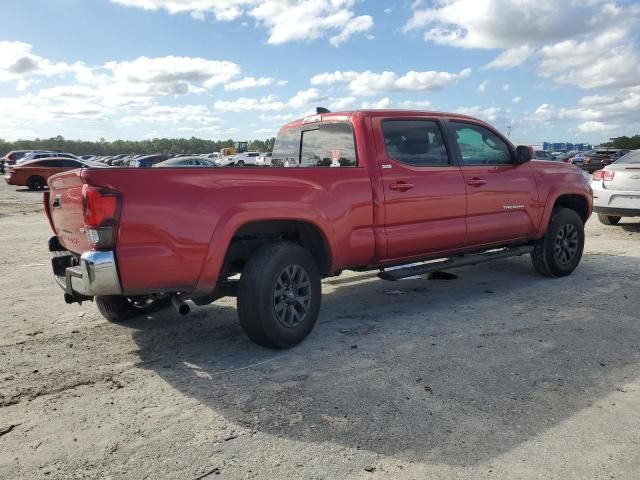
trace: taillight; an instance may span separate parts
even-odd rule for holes
[[[593,173],[592,179],[595,181],[612,181],[614,177],[615,173],[615,172],[603,170],[598,170]]]
[[[103,188],[90,186],[85,184],[82,191],[85,229],[89,242],[93,248],[97,249],[113,247],[115,245],[117,230],[121,207],[121,196],[119,192]]]

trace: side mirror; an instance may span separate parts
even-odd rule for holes
[[[525,163],[529,161],[533,158],[533,152],[532,147],[528,146],[521,145],[516,148],[515,155],[516,164],[520,165]]]

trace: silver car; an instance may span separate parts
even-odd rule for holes
[[[640,216],[640,149],[630,152],[604,168],[593,173],[591,185],[593,190],[593,209],[602,223],[606,225],[616,225],[622,217],[629,217]]]

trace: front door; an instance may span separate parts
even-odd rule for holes
[[[468,247],[486,245],[521,239],[531,238],[536,233],[535,215],[538,196],[537,187],[530,163],[517,164],[511,146],[496,133],[481,124],[457,120],[448,122],[449,130],[458,149],[459,160],[467,188],[467,237],[465,242]]]
[[[373,122],[384,193],[385,229],[387,240],[387,260],[401,260],[420,257],[462,246],[465,236],[466,188],[462,173],[453,156],[447,150],[442,133],[443,125],[434,119],[389,119],[375,118]]]

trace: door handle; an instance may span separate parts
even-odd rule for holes
[[[467,184],[471,186],[481,186],[485,184],[486,184],[486,180],[485,180],[478,178],[472,178],[467,181]]]
[[[390,184],[389,189],[402,192],[412,189],[415,185],[402,181],[401,182]]]

